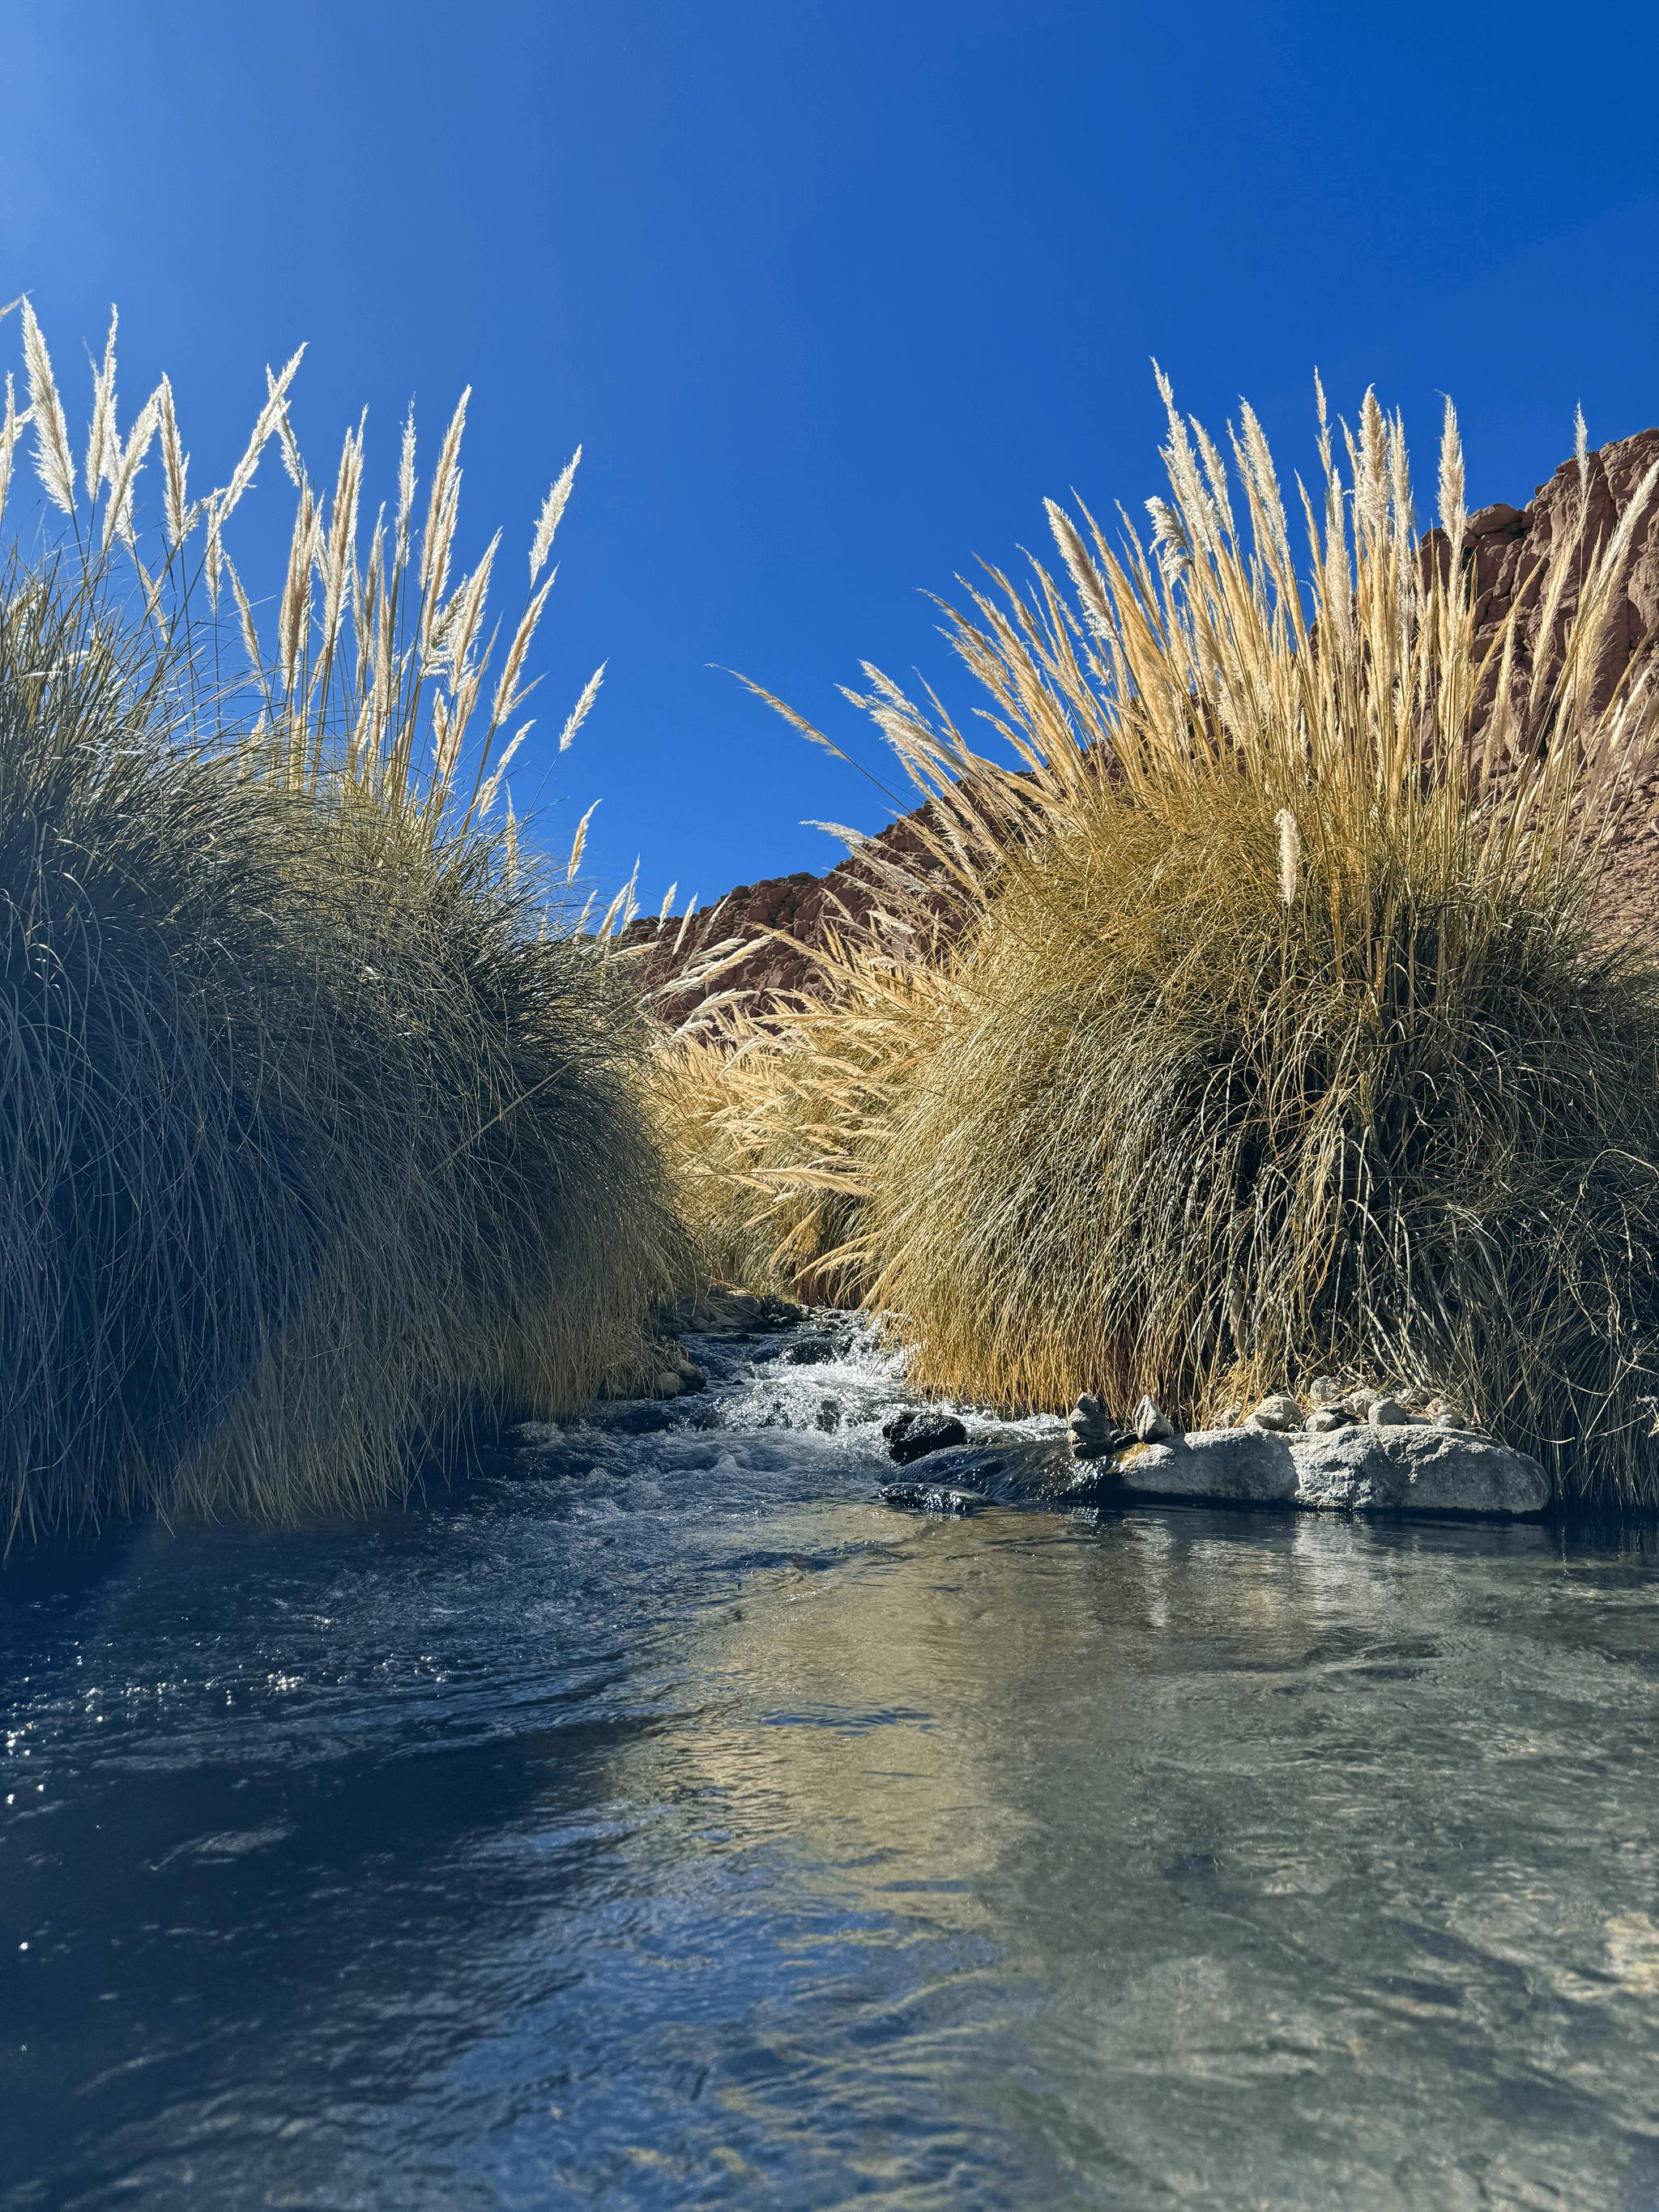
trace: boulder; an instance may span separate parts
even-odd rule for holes
[[[966,1428],[959,1419],[925,1408],[908,1408],[889,1419],[882,1429],[891,1458],[900,1465],[908,1465],[932,1452],[968,1443]]]
[[[1120,1462],[1121,1492],[1126,1495],[1273,1504],[1314,1510],[1524,1516],[1540,1514],[1550,1501],[1549,1480],[1537,1461],[1467,1430],[1454,1431],[1425,1422],[1381,1426],[1347,1425],[1328,1433],[1285,1434],[1257,1429],[1198,1431],[1142,1448]]]

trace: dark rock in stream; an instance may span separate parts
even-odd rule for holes
[[[948,1515],[966,1515],[985,1501],[980,1494],[945,1486],[923,1482],[892,1484],[878,1490],[880,1502],[896,1507]]]
[[[805,1365],[825,1364],[837,1358],[842,1349],[834,1338],[823,1334],[804,1334],[785,1340],[780,1349],[779,1358],[783,1364]]]
[[[927,1408],[906,1408],[884,1424],[882,1433],[888,1444],[890,1457],[900,1465],[908,1465],[934,1451],[968,1443],[967,1430],[959,1418],[940,1414]]]

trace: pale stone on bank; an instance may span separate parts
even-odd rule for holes
[[[1316,1510],[1531,1516],[1541,1513],[1550,1500],[1549,1480],[1537,1461],[1484,1437],[1425,1422],[1379,1426],[1348,1425],[1328,1433],[1283,1434],[1256,1427],[1199,1431],[1141,1447],[1125,1456],[1119,1469],[1124,1493],[1158,1498],[1281,1504]]]

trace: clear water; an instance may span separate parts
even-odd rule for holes
[[[1655,1833],[1659,1596],[1650,1551],[1577,1547],[1547,1533],[1142,1510],[1085,1521],[1018,1499],[1054,1446],[1042,1423],[1015,1435],[993,1505],[964,1521],[900,1514],[877,1503],[879,1414],[900,1385],[866,1350],[803,1368],[766,1341],[737,1348],[727,1382],[677,1408],[515,1437],[471,1483],[378,1522],[286,1534],[155,1531],[9,1567],[0,1579],[0,2208],[619,2206],[1659,2207],[1659,1848]]]

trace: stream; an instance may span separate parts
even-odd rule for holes
[[[906,1401],[902,1374],[848,1316],[742,1341],[687,1340],[711,1387],[672,1404],[604,1407],[583,1424],[508,1431],[471,1476],[372,1519],[281,1533],[149,1525],[12,1559],[0,1577],[0,2209],[295,2207],[396,2212],[562,2206],[1002,2207],[1659,2208],[1659,1589],[1652,1530],[1595,1542],[1535,1525],[1432,1524],[1155,1507],[1075,1515],[1047,1500],[1061,1425],[976,1418],[948,1468],[988,1501],[960,1519],[884,1506],[881,1419]]]

